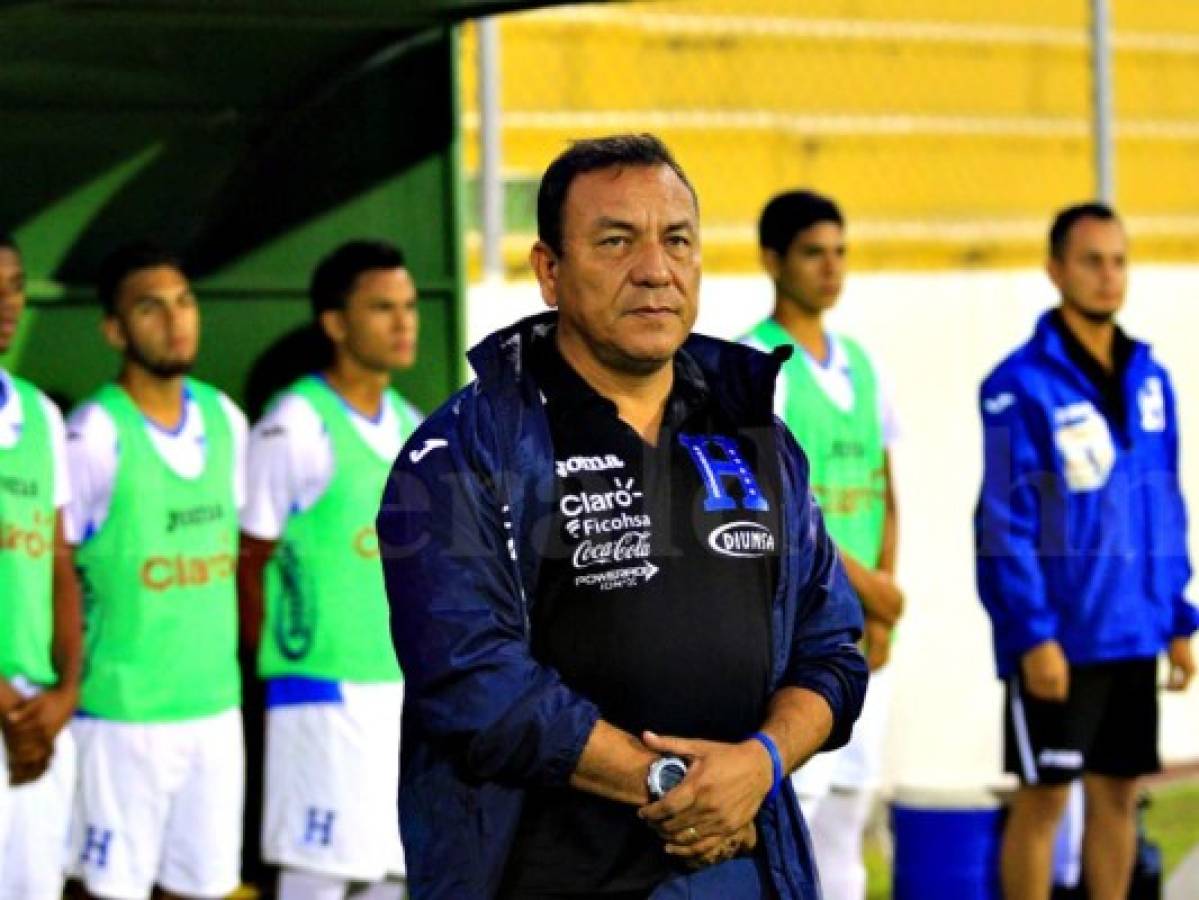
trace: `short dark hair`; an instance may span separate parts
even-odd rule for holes
[[[1057,213],[1050,228],[1048,239],[1048,249],[1051,257],[1059,260],[1063,258],[1070,232],[1076,222],[1086,217],[1105,221],[1120,221],[1115,211],[1107,204],[1095,200],[1066,207]]]
[[[597,138],[576,140],[549,165],[542,178],[537,197],[538,238],[559,256],[562,252],[562,212],[571,183],[579,175],[608,168],[630,166],[652,167],[667,166],[676,174],[688,189],[698,211],[698,198],[694,188],[681,166],[661,139],[650,133],[627,133]]]
[[[0,249],[9,249],[20,256],[20,249],[14,238],[7,232],[0,231]]]
[[[98,297],[107,316],[115,314],[117,295],[124,280],[134,272],[157,267],[171,267],[183,274],[184,270],[180,257],[172,251],[151,241],[142,240],[126,244],[113,251],[99,265],[96,283]]]
[[[832,199],[810,190],[792,190],[774,196],[766,205],[761,214],[758,226],[759,246],[764,249],[770,249],[781,255],[785,255],[796,235],[818,223],[832,222],[844,228],[844,218],[840,209]]]
[[[404,254],[398,246],[382,240],[357,239],[349,241],[339,246],[321,260],[314,271],[310,283],[309,294],[314,318],[319,318],[324,311],[343,309],[359,276],[366,271],[402,268],[406,265]]]

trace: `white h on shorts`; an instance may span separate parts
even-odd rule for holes
[[[9,786],[5,747],[0,740],[0,900],[57,900],[61,897],[68,854],[68,837],[72,803],[75,787],[76,755],[74,742],[70,730],[65,727],[55,740],[54,753],[47,771],[36,781],[14,788]]]
[[[125,898],[149,897],[155,883],[171,893],[208,898],[227,895],[239,886],[245,762],[240,711],[236,708],[211,716],[174,722],[135,723],[80,717],[71,724],[79,751],[79,787],[71,832],[72,864],[92,894]]]
[[[271,706],[267,713],[265,786],[262,849],[264,860],[283,866],[305,869],[349,881],[372,882],[406,874],[398,820],[399,751],[403,682],[360,684],[339,682],[331,684],[340,692],[340,702],[298,702]]]

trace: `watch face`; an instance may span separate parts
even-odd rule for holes
[[[675,757],[667,757],[656,760],[651,764],[648,775],[648,787],[651,794],[655,799],[659,799],[680,783],[686,775],[687,767],[682,760]]]
[[[679,760],[665,760],[659,772],[659,784],[663,794],[667,793],[681,782],[686,774],[686,766]]]

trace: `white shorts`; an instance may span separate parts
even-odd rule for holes
[[[849,790],[875,790],[881,780],[883,765],[883,753],[890,708],[892,685],[890,669],[885,666],[871,674],[862,712],[854,727],[849,744],[835,751],[818,754],[791,775],[792,785],[801,800],[824,797],[834,787]]]
[[[155,883],[168,892],[188,896],[214,897],[229,894],[239,885],[245,764],[241,712],[236,708],[211,716],[174,722],[134,723],[79,717],[72,724],[79,755],[79,782],[71,840],[73,869],[92,894],[125,898],[149,897]]]
[[[61,897],[68,854],[68,838],[72,803],[75,787],[76,755],[75,744],[69,729],[64,729],[55,740],[54,753],[48,770],[36,781],[14,788],[9,786],[5,746],[0,740],[0,900],[57,900]]]
[[[281,866],[301,868],[347,880],[371,882],[406,873],[398,821],[399,749],[403,683],[363,684],[326,682],[341,698],[315,702],[292,701],[269,706],[267,713],[262,851],[264,860]]]

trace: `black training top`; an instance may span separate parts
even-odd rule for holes
[[[1091,353],[1067,325],[1060,309],[1051,312],[1051,321],[1061,337],[1066,354],[1095,388],[1101,397],[1101,408],[1122,436],[1127,436],[1126,416],[1127,402],[1124,379],[1135,344],[1118,325],[1114,330],[1112,351],[1113,369],[1109,371]]]
[[[657,445],[649,445],[618,416],[615,405],[592,390],[557,353],[553,333],[535,343],[530,368],[544,395],[555,456],[556,514],[547,531],[546,549],[531,607],[533,656],[558,671],[565,683],[597,704],[605,720],[624,730],[732,742],[747,738],[764,720],[770,677],[770,608],[777,579],[779,473],[772,426],[737,429],[713,405],[699,368],[680,351]],[[529,790],[501,897],[642,896],[677,869],[635,809],[569,788]]]

